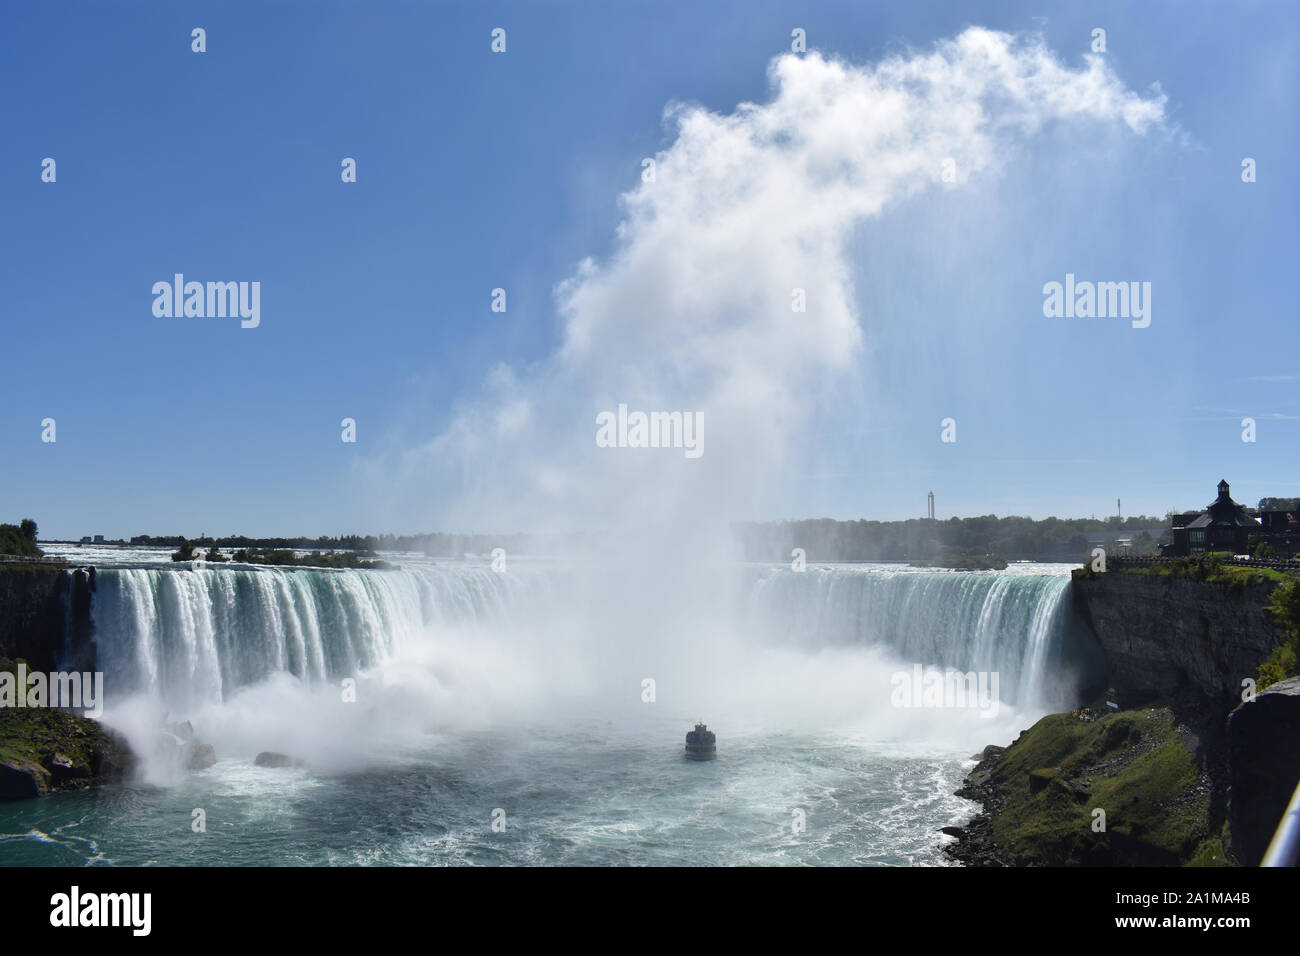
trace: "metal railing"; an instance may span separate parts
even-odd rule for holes
[[[1107,564],[1122,567],[1135,567],[1164,566],[1203,558],[1206,554],[1194,554],[1183,557],[1108,555],[1106,559]],[[1240,567],[1256,567],[1300,573],[1300,563],[1277,558],[1262,559],[1250,558],[1233,558],[1222,559],[1222,564]]]
[[[0,563],[9,563],[13,562],[24,563],[46,564],[59,565],[68,565],[66,558],[53,556],[47,557],[37,557],[0,554]]]
[[[1260,865],[1264,867],[1295,867],[1300,860],[1300,784],[1298,784],[1288,806],[1279,823],[1269,847]]]

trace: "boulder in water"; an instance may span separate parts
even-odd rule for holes
[[[194,743],[189,746],[187,766],[188,770],[203,770],[215,764],[217,759],[212,745],[204,743]]]
[[[175,765],[193,771],[206,769],[216,763],[216,755],[213,746],[200,741],[196,736],[191,723],[187,720],[183,722],[164,724],[159,733],[159,746]]]
[[[305,765],[303,761],[278,752],[261,752],[256,757],[254,762],[256,766],[265,767],[300,767]]]

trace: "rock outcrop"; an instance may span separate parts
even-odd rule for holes
[[[157,743],[158,750],[171,765],[189,770],[204,770],[218,762],[213,745],[198,740],[191,722],[187,720],[182,722],[166,724],[159,731]]]
[[[1257,865],[1263,857],[1276,827],[1300,779],[1300,677],[1293,677],[1266,688],[1251,702],[1243,703],[1233,711],[1228,720],[1227,741],[1230,784],[1228,813],[1234,851],[1243,864]]]
[[[1258,864],[1300,777],[1300,677],[1274,684],[1249,704],[1240,704],[1244,681],[1252,678],[1286,636],[1268,609],[1278,581],[1263,574],[1210,577],[1209,566],[1204,574],[1075,571],[1072,598],[1105,655],[1108,690],[1091,708],[1043,719],[1005,751],[989,750],[958,793],[981,803],[984,809],[966,827],[949,829],[959,840],[944,847],[949,856],[968,865]],[[1106,830],[1091,830],[1090,814],[1105,811]]]
[[[214,765],[217,760],[213,745],[197,742],[192,745],[186,766],[190,770],[202,770]]]
[[[121,779],[134,769],[135,758],[124,740],[97,721],[60,710],[43,708],[2,708],[0,712],[0,801],[26,799],[59,791],[79,789]]]
[[[1267,609],[1274,584],[1229,584],[1176,577],[1112,571],[1102,574],[1075,577],[1072,583],[1074,601],[1094,632],[1107,660],[1108,682],[1126,704],[1156,697],[1168,702],[1186,718],[1213,713],[1219,721],[1240,699],[1243,678],[1255,678],[1259,667],[1284,637]]]
[[[45,672],[60,670],[91,671],[95,670],[95,649],[92,637],[90,604],[95,585],[95,568],[68,568],[51,565],[13,563],[0,567],[0,658],[27,660],[29,669]]]
[[[1190,863],[1219,866],[1229,861],[1222,845],[1222,813],[1205,765],[1195,752],[1197,740],[1168,708],[1145,708],[1084,719],[1074,714],[1049,715],[1021,734],[1008,748],[988,747],[957,794],[979,802],[983,809],[966,826],[943,828],[958,841],[944,845],[944,853],[967,866],[1169,866]]]

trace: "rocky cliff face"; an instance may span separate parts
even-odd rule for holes
[[[1243,705],[1243,679],[1256,679],[1259,667],[1285,638],[1268,609],[1276,582],[1247,579],[1224,581],[1114,570],[1099,574],[1076,572],[1071,584],[1073,602],[1092,629],[1106,658],[1107,682],[1121,711],[1095,703],[1101,717],[1084,712],[1046,717],[1007,748],[989,747],[959,794],[982,802],[984,810],[965,827],[945,828],[959,840],[945,851],[966,865],[1045,864],[1258,864],[1300,776],[1300,677],[1282,681]],[[1107,809],[1109,825],[1104,838],[1096,836],[1079,810]]]
[[[13,564],[0,567],[0,659],[26,660],[32,670],[48,671],[61,670],[94,671],[95,651],[91,635],[90,601],[95,582],[94,568],[69,569],[41,565]]]
[[[1169,701],[1184,714],[1222,715],[1241,701],[1242,679],[1256,677],[1258,668],[1284,636],[1267,610],[1273,583],[1247,585],[1204,582],[1183,578],[1113,571],[1089,577],[1076,577],[1071,586],[1075,603],[1092,628],[1107,659],[1108,683],[1120,697],[1144,698],[1154,695]]]

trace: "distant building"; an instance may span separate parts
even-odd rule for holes
[[[83,536],[80,540],[80,544],[89,544],[93,542],[90,536]]]
[[[1258,539],[1269,546],[1277,556],[1293,556],[1300,555],[1300,519],[1300,513],[1293,511],[1266,511],[1261,513],[1262,531]]]
[[[102,534],[94,535],[93,543],[99,544],[104,543],[104,537]]]
[[[1249,553],[1251,533],[1257,533],[1261,527],[1260,522],[1249,514],[1245,507],[1231,500],[1228,481],[1222,479],[1218,485],[1218,498],[1203,511],[1174,516],[1171,522],[1172,544],[1161,550],[1163,554],[1182,556],[1218,551],[1240,554]]]

